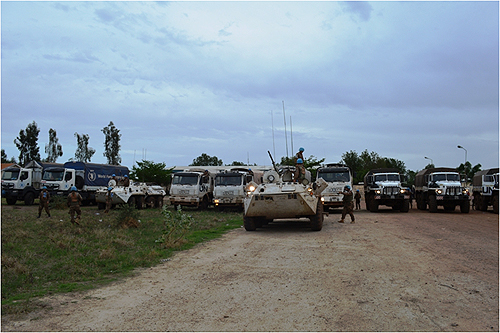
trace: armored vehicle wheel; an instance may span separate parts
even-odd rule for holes
[[[26,194],[24,198],[25,205],[33,205],[35,196],[34,197],[34,193],[30,192],[26,193]]]
[[[154,207],[158,208],[162,208],[163,206],[163,198],[162,196],[158,196],[156,199],[156,206]]]
[[[139,196],[136,199],[136,209],[141,209],[143,208],[144,198],[145,197]]]
[[[468,199],[467,201],[463,201],[460,205],[460,209],[461,213],[469,213],[470,209],[470,203]]]
[[[146,200],[146,207],[149,208],[154,208],[155,206],[155,200],[156,202],[155,198],[150,196]]]
[[[6,198],[7,204],[12,205],[16,204],[17,200],[15,197],[8,197]]]
[[[243,221],[244,219],[244,227],[246,231],[255,231],[256,229],[256,227],[255,218],[253,217],[244,216]]]
[[[323,222],[324,218],[323,213],[323,206],[320,200],[318,200],[317,208],[316,213],[315,215],[310,217],[311,226],[311,230],[314,231],[318,231],[322,230]]]
[[[430,195],[429,198],[429,212],[433,213],[437,212],[437,200],[435,195]]]
[[[136,204],[135,196],[131,196],[128,201],[129,202],[127,202],[130,207],[134,207]]]
[[[401,208],[401,212],[408,212],[410,207],[410,203],[409,200],[404,200],[402,205]]]
[[[493,209],[494,213],[499,213],[499,200],[498,195],[494,196],[492,198]]]

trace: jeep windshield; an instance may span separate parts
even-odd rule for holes
[[[42,180],[51,181],[62,181],[63,179],[64,174],[64,170],[53,170],[47,169],[43,174]]]
[[[400,180],[399,174],[378,174],[374,176],[374,181],[377,182],[392,181],[399,182]]]
[[[460,178],[458,174],[454,173],[451,173],[447,174],[436,174],[432,175],[432,181],[460,181]]]
[[[19,173],[20,173],[19,169],[14,169],[8,170],[10,169],[5,169],[2,173],[2,180],[17,180],[19,177]]]
[[[318,174],[318,178],[323,178],[325,181],[330,182],[349,182],[350,178],[349,176],[349,172],[345,171],[333,172],[326,172],[320,171]]]
[[[174,175],[173,179],[172,184],[177,185],[197,185],[198,183],[198,175]]]
[[[216,177],[215,185],[218,186],[237,186],[242,184],[242,179],[241,175],[231,175],[229,176],[223,175]]]

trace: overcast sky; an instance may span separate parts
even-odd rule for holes
[[[292,155],[302,146],[306,157],[326,158],[326,162],[339,162],[346,151],[375,151],[381,156],[403,160],[409,170],[422,170],[432,160],[436,166],[456,167],[465,160],[465,147],[468,159],[473,165],[480,163],[484,169],[498,167],[499,147],[499,2],[10,2],[2,1],[1,6],[1,144],[9,158],[20,154],[13,141],[33,120],[38,124],[40,153],[45,159],[49,128],[55,129],[64,153],[58,163],[74,157],[76,149],[75,132],[90,135],[89,146],[97,150],[91,162],[105,163],[103,129],[111,120],[120,131],[122,164],[130,168],[141,159],[164,163],[168,166],[187,165],[203,153],[217,157],[227,164],[237,161],[269,165],[268,149],[277,157]]]

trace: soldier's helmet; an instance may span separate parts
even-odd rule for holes
[[[346,189],[350,189],[350,187],[351,186],[347,185],[343,188]]]
[[[77,191],[77,188],[74,186],[72,186],[71,189],[71,191]]]
[[[45,186],[43,186],[42,189],[44,189],[44,190],[48,188]]]
[[[302,147],[300,147],[299,150],[301,152],[303,152],[305,149]]]
[[[304,161],[300,158],[298,158],[297,161],[298,164],[302,164],[303,162]]]
[[[112,187],[108,187],[108,191],[111,191],[112,189]]]

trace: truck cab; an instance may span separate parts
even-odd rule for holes
[[[493,206],[493,211],[498,214],[499,204],[498,200],[499,200],[498,194],[499,190],[499,168],[494,168],[480,171],[475,174],[473,178],[473,204],[476,210],[486,211],[490,205]]]
[[[170,195],[169,199],[171,204],[175,206],[188,206],[206,209],[213,200],[213,196],[215,177],[213,173],[207,170],[195,169],[188,169],[183,172],[178,172],[173,175],[172,182],[170,189]]]
[[[364,178],[364,190],[366,206],[372,212],[377,211],[379,205],[385,205],[391,207],[395,210],[399,210],[402,212],[409,212],[409,207],[410,193],[402,184],[404,178],[397,169],[375,169],[369,171]]]
[[[259,175],[262,176],[262,172],[256,171],[255,172],[246,168],[234,168],[220,172],[215,175],[215,182],[213,200],[214,205],[221,210],[227,207],[243,208],[243,200],[246,195],[245,188],[248,183],[253,182],[257,184],[261,183]]]
[[[460,179],[460,175],[455,169],[449,168],[434,168],[430,169],[425,169],[417,173],[415,180],[415,191],[418,210],[426,210],[428,205],[430,212],[437,212],[438,206],[443,206],[446,211],[453,211],[458,204],[462,213],[468,213],[470,209],[470,200],[468,190],[462,186]]]
[[[76,182],[76,170],[72,169],[67,169],[63,167],[52,167],[46,169],[43,174],[42,180],[42,184],[47,187],[48,192],[56,192],[57,194],[61,194],[70,190],[72,186],[75,186]]]
[[[320,167],[317,171],[317,179],[322,178],[326,181],[328,185],[321,194],[321,200],[325,209],[331,208],[342,207],[343,205],[343,195],[341,194],[345,186],[349,186],[351,189],[353,184],[352,173],[349,167],[343,164],[335,164],[331,163],[326,165],[326,167]]]

